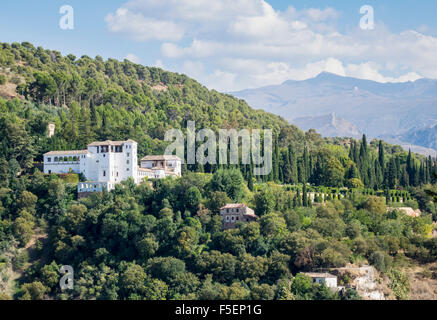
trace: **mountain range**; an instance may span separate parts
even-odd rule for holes
[[[373,81],[340,76],[331,73],[323,72],[314,78],[301,81],[289,80],[279,85],[275,85],[254,89],[249,89],[231,93],[236,97],[246,100],[248,104],[257,109],[261,109],[281,116],[305,130],[312,128],[325,136],[335,136],[358,137],[363,133],[372,138],[380,138],[397,143],[407,148],[411,148],[421,153],[435,155],[437,148],[437,80],[427,79],[420,79],[413,82],[395,83],[381,83]]]

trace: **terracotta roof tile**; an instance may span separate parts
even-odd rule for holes
[[[68,150],[64,151],[51,151],[44,154],[44,156],[53,155],[66,155],[83,154],[87,154],[88,152],[88,150]]]
[[[174,155],[149,155],[142,158],[141,161],[151,161],[168,160],[177,160],[182,161],[178,156]]]

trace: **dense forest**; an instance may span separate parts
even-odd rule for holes
[[[320,268],[341,267],[349,263],[369,263],[391,278],[395,297],[407,299],[409,288],[400,268],[437,261],[437,239],[430,237],[437,217],[436,200],[437,162],[378,140],[335,138],[323,138],[313,130],[304,132],[277,116],[250,108],[244,101],[206,88],[187,76],[113,59],[68,56],[27,43],[0,43],[0,258],[0,283],[9,283],[7,271],[10,266],[20,274],[15,288],[0,288],[0,298],[35,299],[51,298],[60,299],[359,299],[352,288],[341,295],[315,283],[298,272]],[[76,187],[67,177],[43,174],[37,169],[44,153],[51,150],[83,149],[91,141],[132,139],[138,142],[139,156],[162,153],[168,143],[163,140],[165,131],[171,128],[185,128],[188,120],[195,120],[197,128],[272,129],[274,134],[273,169],[269,176],[252,176],[252,165],[184,165],[182,178],[153,181],[136,186],[131,180],[120,184],[111,193],[95,194],[86,199],[77,200]],[[223,230],[218,208],[230,202],[243,202],[255,209],[259,219],[231,230]],[[75,271],[75,288],[62,292],[59,287],[61,265],[72,265]],[[421,217],[413,218],[397,211],[394,193],[401,191],[408,206],[422,209]],[[321,187],[336,191],[317,206],[308,197],[309,190],[326,193]],[[49,122],[56,125],[55,135],[48,138],[47,129]],[[347,190],[341,198],[340,188]]]

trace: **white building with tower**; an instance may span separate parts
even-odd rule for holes
[[[81,173],[87,181],[78,183],[78,191],[80,198],[94,192],[100,192],[104,190],[110,191],[114,188],[116,184],[126,180],[131,177],[137,184],[146,178],[153,179],[157,179],[164,178],[168,176],[181,176],[181,166],[182,160],[175,156],[148,156],[142,159],[140,168],[138,165],[137,142],[132,140],[120,141],[109,141],[95,142],[88,145],[86,150],[62,151],[52,151],[44,154],[44,173],[49,174]]]

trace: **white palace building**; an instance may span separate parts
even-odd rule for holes
[[[141,166],[138,168],[137,142],[132,140],[122,141],[109,141],[94,142],[88,145],[86,150],[60,151],[52,151],[44,154],[44,173],[49,174],[82,173],[88,182],[79,182],[78,187],[78,191],[79,197],[83,197],[93,192],[100,192],[104,190],[111,191],[117,183],[132,177],[137,184],[141,183],[145,178],[154,179],[160,179],[169,176],[181,176],[181,167],[182,161],[179,157],[171,155],[155,156],[147,156],[141,159]]]

